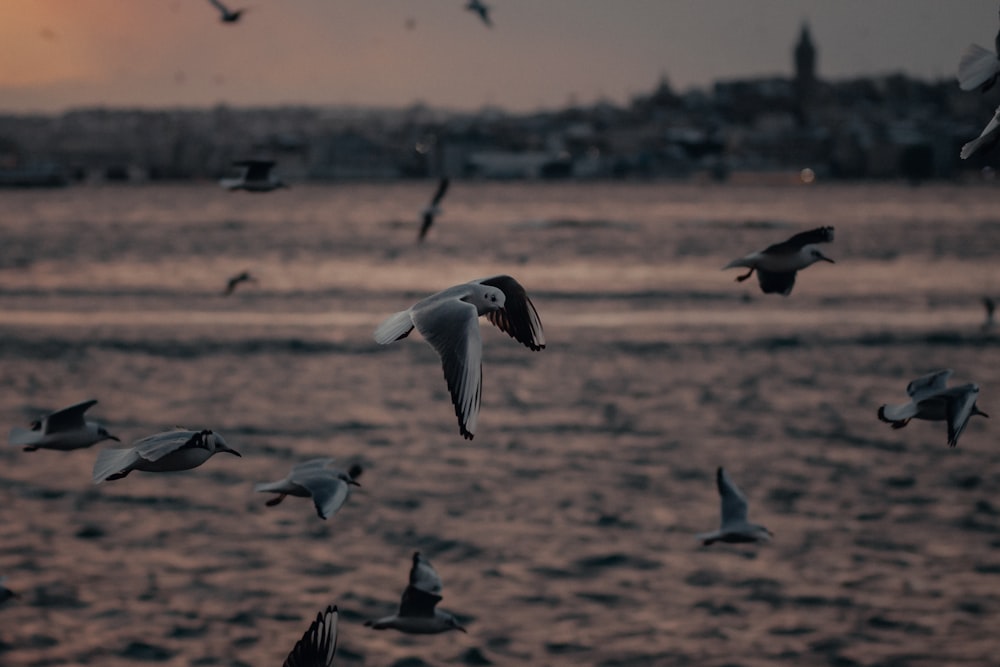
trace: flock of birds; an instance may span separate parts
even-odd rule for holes
[[[482,356],[480,316],[532,351],[542,351],[546,344],[540,317],[525,288],[510,275],[500,275],[451,286],[387,317],[374,331],[374,342],[384,346],[407,337],[415,328],[439,355],[461,436],[470,440],[475,436],[482,394]],[[194,469],[219,452],[242,456],[214,431],[177,428],[135,440],[131,447],[102,450],[94,461],[92,481],[96,484],[123,479],[134,471],[167,472]],[[947,445],[954,447],[972,415],[989,416],[978,408],[979,387],[974,383],[947,387],[952,370],[940,370],[915,379],[907,385],[908,403],[881,405],[877,418],[900,430],[912,419],[947,422]],[[746,268],[735,280],[743,282],[756,273],[762,293],[788,295],[792,292],[798,272],[818,262],[835,263],[818,246],[834,241],[834,227],[827,226],[797,233],[788,239],[729,262],[723,269]],[[273,507],[289,496],[311,499],[318,517],[328,520],[344,505],[362,473],[360,464],[343,471],[332,458],[316,458],[296,464],[282,480],[255,484],[255,492],[275,494],[265,505]],[[453,630],[467,632],[454,615],[437,608],[443,587],[439,574],[418,551],[412,555],[409,577],[396,613],[365,624],[374,629],[393,629],[410,634],[433,634]],[[91,399],[57,410],[30,423],[28,428],[12,427],[7,441],[25,451],[82,449],[106,440],[121,441],[100,423],[86,420],[86,412],[98,402]],[[769,542],[774,535],[765,527],[748,521],[748,500],[722,466],[716,470],[716,484],[721,503],[719,529],[696,535],[701,544]],[[285,660],[286,667],[330,667],[336,652],[338,609],[329,605],[315,619]],[[1000,77],[1000,36],[998,32],[995,53],[971,44],[961,59],[958,78],[962,89],[987,91]],[[274,161],[246,160],[234,163],[243,170],[240,177],[219,182],[225,189],[264,193],[287,186],[272,173]],[[437,216],[451,181],[443,177],[421,217],[417,241],[423,241]],[[1000,132],[1000,107],[982,135],[961,149],[964,159],[985,143],[995,140]],[[223,23],[236,23],[246,9],[231,10],[218,0],[208,0],[219,10]],[[229,296],[240,283],[257,281],[247,270],[229,279],[223,293]],[[490,26],[489,8],[477,0],[470,0],[466,6]],[[0,603],[17,596],[0,576]],[[993,321],[993,300],[984,297],[990,326]]]

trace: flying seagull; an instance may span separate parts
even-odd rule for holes
[[[360,465],[353,465],[348,472],[333,467],[334,462],[333,458],[319,458],[306,461],[295,466],[285,478],[277,482],[256,484],[254,491],[259,492],[270,492],[280,494],[265,503],[268,507],[277,505],[288,495],[313,499],[318,516],[324,520],[335,514],[348,498],[350,486],[361,486],[356,480],[363,473]]]
[[[12,598],[19,598],[20,596],[13,591],[7,588],[4,584],[7,578],[6,576],[0,576],[0,604]]]
[[[245,160],[234,162],[233,165],[243,170],[240,176],[236,178],[226,178],[219,181],[220,185],[224,188],[231,191],[243,190],[256,193],[267,192],[288,187],[285,183],[271,173],[276,162],[267,160]]]
[[[220,20],[224,23],[236,23],[239,19],[246,9],[239,9],[234,11],[230,10],[219,0],[208,0],[221,14]]]
[[[882,405],[878,410],[878,419],[890,423],[893,429],[902,429],[913,418],[934,421],[946,421],[948,430],[948,446],[953,447],[957,446],[958,439],[972,415],[989,416],[978,408],[976,402],[980,391],[979,386],[973,383],[947,388],[946,383],[953,372],[949,369],[934,372],[920,377],[910,382],[907,387],[907,393],[911,398],[910,402],[899,405]]]
[[[696,536],[706,546],[718,541],[730,543],[746,543],[769,542],[773,535],[766,527],[747,522],[748,504],[744,495],[732,481],[721,465],[717,470],[716,481],[721,500],[721,522],[719,530],[700,534]]]
[[[440,203],[448,189],[450,182],[450,178],[444,177],[440,181],[436,192],[430,203],[422,212],[422,225],[419,232],[418,238],[418,242],[423,241],[436,216],[441,215]]]
[[[1000,30],[995,37],[994,51],[989,50],[977,44],[970,44],[962,54],[959,64],[957,77],[962,90],[969,91],[979,89],[982,93],[988,90],[996,83],[1000,70]]]
[[[805,268],[818,261],[835,262],[816,248],[814,244],[830,242],[834,239],[834,229],[831,225],[799,233],[783,242],[771,245],[762,251],[753,253],[732,261],[722,268],[746,267],[751,269],[745,274],[739,276],[735,279],[741,282],[749,278],[756,269],[761,290],[765,293],[779,293],[786,296],[790,294],[794,286],[797,271]]]
[[[225,452],[238,456],[239,452],[228,447],[222,436],[209,430],[194,431],[188,430],[174,430],[155,434],[136,441],[131,448],[103,450],[99,453],[94,466],[92,479],[95,484],[124,478],[133,470],[160,472],[187,470],[200,466],[216,453]]]
[[[492,23],[489,15],[490,7],[479,0],[469,0],[469,1],[465,8],[470,11],[474,12],[479,15],[479,16],[487,27],[492,27]]]
[[[960,152],[961,159],[967,159],[981,147],[993,144],[998,138],[998,131],[1000,131],[1000,106],[995,111],[994,115],[986,126],[977,138],[963,145]]]
[[[374,340],[383,345],[405,338],[415,327],[441,357],[446,380],[458,420],[460,433],[467,439],[473,439],[480,407],[482,370],[482,346],[478,318],[484,314],[490,322],[534,352],[546,347],[541,323],[535,308],[523,287],[512,276],[500,275],[451,287],[421,300],[408,309],[391,315],[375,329]]]
[[[257,282],[257,279],[248,271],[244,271],[229,278],[227,282],[227,285],[223,293],[224,296],[231,295],[239,284],[243,282]]]
[[[339,615],[337,606],[328,605],[324,612],[318,613],[316,618],[302,637],[295,645],[283,664],[283,667],[332,667],[337,644],[337,624]]]
[[[23,451],[35,451],[39,449],[48,449],[66,451],[88,447],[107,438],[119,442],[119,438],[109,433],[103,426],[98,423],[85,420],[85,412],[91,407],[96,404],[98,400],[91,399],[59,410],[31,423],[31,430],[13,426],[9,434],[9,441],[11,445],[23,446]]]
[[[404,591],[396,614],[373,621],[366,621],[365,625],[380,630],[389,628],[412,634],[435,634],[454,629],[463,632],[467,632],[453,615],[436,608],[437,603],[441,600],[442,583],[441,579],[428,560],[422,557],[418,551],[413,555],[408,585]]]

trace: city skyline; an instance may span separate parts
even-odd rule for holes
[[[419,102],[438,108],[469,110],[490,106],[523,112],[606,99],[619,104],[652,88],[664,76],[678,90],[707,86],[717,80],[791,75],[791,51],[802,25],[808,23],[818,50],[818,74],[825,80],[898,73],[929,79],[953,77],[960,53],[970,41],[990,47],[997,30],[997,3],[978,0],[954,4],[930,0],[825,3],[820,0],[720,0],[714,3],[633,1],[612,4],[597,0],[493,0],[494,29],[487,28],[457,0],[422,2],[387,0],[369,4],[300,0],[293,3],[229,1],[233,8],[250,6],[240,23],[222,25],[217,11],[204,0],[124,4],[110,0],[68,3],[57,0],[13,0],[0,8],[0,112],[55,112],[78,107],[168,107],[328,105],[403,107]]]

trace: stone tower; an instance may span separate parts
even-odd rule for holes
[[[816,74],[816,49],[812,40],[810,31],[807,23],[803,23],[798,42],[794,49],[794,57],[795,73],[794,84],[796,100],[797,113],[800,124],[807,124],[807,112],[815,93],[817,79]]]

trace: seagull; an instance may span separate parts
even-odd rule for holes
[[[972,415],[988,416],[975,405],[981,389],[973,383],[947,388],[945,383],[952,374],[951,369],[933,372],[911,381],[907,387],[907,392],[911,399],[909,403],[898,405],[882,405],[878,410],[878,419],[890,423],[893,429],[902,429],[913,418],[934,421],[946,421],[948,429],[948,446],[953,447],[957,446],[958,439]]]
[[[0,576],[0,604],[12,598],[19,598],[20,596],[13,591],[7,588],[4,584],[7,578],[6,576]]]
[[[422,225],[419,232],[418,242],[423,241],[426,234],[433,223],[435,216],[442,214],[439,205],[449,187],[450,179],[446,177],[440,179],[438,188],[433,198],[430,203],[422,212]]]
[[[796,234],[784,242],[771,245],[760,252],[756,252],[735,260],[724,266],[723,270],[736,267],[746,267],[750,269],[746,274],[737,277],[736,280],[741,282],[749,278],[756,268],[761,289],[765,293],[779,293],[786,296],[790,294],[794,286],[797,271],[805,268],[818,261],[835,262],[825,255],[813,244],[831,242],[834,237],[834,229],[831,225]]]
[[[414,552],[408,585],[404,591],[396,614],[373,621],[366,621],[365,625],[378,630],[392,628],[408,634],[435,634],[454,629],[467,633],[454,616],[435,607],[441,599],[442,582],[440,577],[427,560],[421,556],[419,552]]]
[[[234,162],[232,165],[243,168],[243,172],[238,178],[226,178],[219,181],[221,186],[229,191],[244,190],[250,192],[269,192],[281,188],[288,188],[286,184],[270,172],[275,165],[275,161],[261,160],[243,160]]]
[[[238,456],[242,455],[228,446],[222,436],[209,430],[194,431],[178,429],[155,434],[136,441],[131,448],[103,450],[99,453],[94,465],[92,481],[96,484],[123,478],[134,470],[161,472],[186,470],[198,467],[216,453],[225,452]]]
[[[492,23],[489,15],[490,7],[479,0],[470,0],[464,9],[477,13],[487,27],[492,27]]]
[[[120,441],[118,437],[110,434],[100,423],[85,421],[84,413],[99,401],[92,399],[59,410],[31,423],[31,430],[13,426],[9,434],[9,441],[11,445],[23,446],[23,451],[35,451],[39,449],[49,449],[63,451],[85,448],[106,439]]]
[[[246,9],[240,9],[233,11],[229,10],[220,0],[209,0],[209,2],[221,12],[221,22],[226,23],[236,23],[239,19]]]
[[[227,285],[223,293],[224,297],[232,294],[237,286],[242,282],[252,282],[256,283],[257,279],[247,271],[244,271],[229,278]]]
[[[458,420],[461,435],[469,440],[473,439],[480,406],[482,371],[481,363],[482,349],[478,317],[484,314],[490,322],[534,352],[546,347],[541,323],[534,306],[523,287],[512,276],[500,275],[451,287],[421,300],[408,309],[391,315],[375,329],[374,340],[383,345],[405,338],[415,327],[441,357],[446,380]]]
[[[748,506],[746,498],[725,472],[724,468],[720,466],[717,470],[716,480],[719,493],[721,497],[721,524],[719,530],[695,535],[706,546],[718,541],[730,543],[746,543],[769,542],[773,535],[766,527],[747,522]]]
[[[1000,30],[995,38],[994,52],[989,50],[977,44],[970,44],[962,54],[959,64],[957,77],[962,91],[970,91],[978,88],[982,92],[986,92],[995,84],[1000,73]]]
[[[994,328],[995,324],[995,302],[990,296],[985,296],[981,299],[986,312],[985,319],[981,326],[983,331],[988,331]]]
[[[1000,105],[989,122],[977,138],[963,145],[960,152],[961,159],[967,159],[981,147],[985,145],[993,144],[997,139],[997,135],[1000,130]]]
[[[337,512],[347,499],[351,485],[361,486],[356,480],[362,472],[361,465],[353,465],[348,472],[332,467],[335,459],[329,458],[316,458],[296,465],[285,478],[277,482],[256,484],[254,490],[258,492],[271,492],[280,494],[265,503],[269,507],[277,505],[288,495],[307,498],[312,497],[318,516],[325,520]]]
[[[324,612],[317,613],[316,618],[302,637],[296,644],[284,662],[282,667],[332,667],[337,644],[338,607],[328,605]]]

